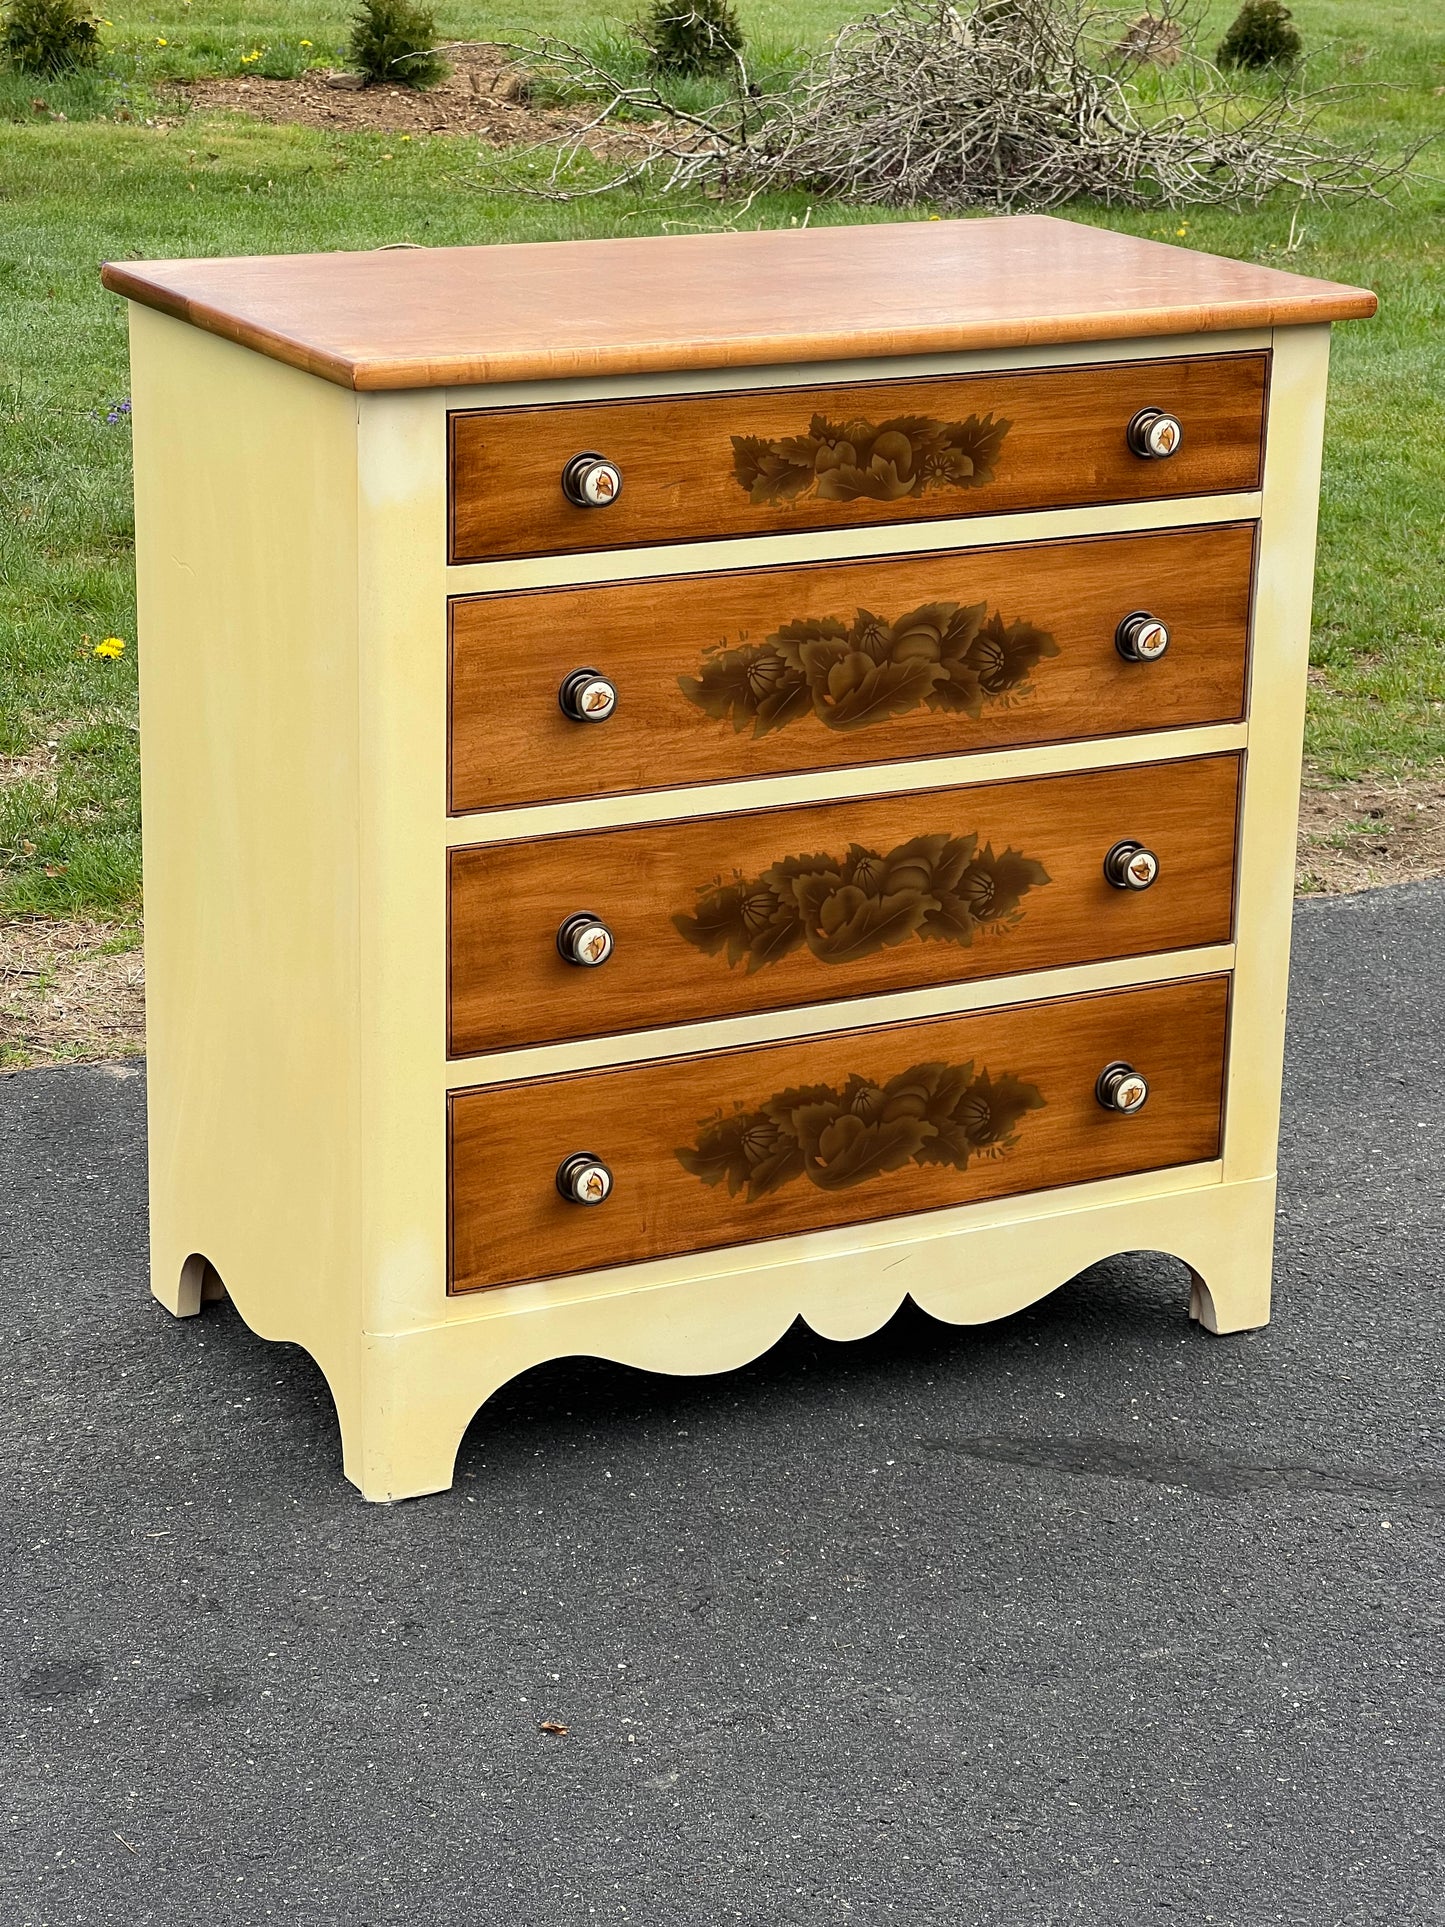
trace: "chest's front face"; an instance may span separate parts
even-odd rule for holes
[[[1272,341],[1257,335],[910,363],[368,399],[362,405],[363,496],[378,504],[361,546],[378,679],[372,722],[390,915],[376,984],[396,1157],[445,1218],[449,1293],[568,1277],[583,1292],[644,1285],[661,1259],[712,1273],[766,1260],[766,1244],[1044,1192],[1066,1213],[1072,1186],[1221,1174]]]

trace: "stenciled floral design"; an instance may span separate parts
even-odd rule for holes
[[[1041,864],[1011,847],[996,855],[990,842],[980,849],[977,836],[940,833],[917,836],[884,854],[853,843],[844,856],[822,854],[785,856],[757,877],[717,881],[701,889],[695,915],[677,914],[672,920],[683,938],[711,956],[724,952],[730,968],[745,960],[750,973],[805,946],[822,964],[849,964],[915,937],[970,946],[979,928],[1002,931],[1019,920],[1022,897],[1051,880]]]
[[[1012,423],[992,416],[949,422],[922,416],[898,416],[876,425],[863,418],[837,423],[820,414],[812,416],[807,434],[773,439],[733,435],[735,476],[754,504],[792,502],[813,494],[820,501],[846,502],[862,499],[887,502],[919,497],[932,490],[977,488],[992,482],[1001,447]]]
[[[1009,1073],[995,1077],[985,1068],[926,1061],[881,1084],[854,1073],[840,1088],[819,1085],[783,1090],[753,1110],[738,1106],[732,1114],[702,1121],[696,1144],[675,1151],[684,1168],[709,1185],[726,1184],[729,1195],[753,1202],[802,1176],[822,1190],[841,1190],[908,1165],[944,1165],[962,1171],[976,1158],[1000,1157],[1017,1142],[1017,1127],[1026,1112],[1045,1107],[1040,1090]]]
[[[987,604],[926,603],[892,621],[859,608],[851,621],[831,617],[790,620],[760,642],[716,646],[705,654],[698,676],[678,678],[684,696],[710,716],[759,737],[810,715],[835,731],[853,731],[920,707],[977,719],[987,705],[1018,701],[1033,693],[1029,676],[1040,660],[1059,654],[1053,636],[1024,620],[1005,623],[1000,613],[987,614]]]

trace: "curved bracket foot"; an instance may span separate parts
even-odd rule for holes
[[[228,1294],[218,1272],[204,1254],[192,1253],[183,1262],[173,1282],[154,1279],[152,1286],[153,1295],[174,1316],[180,1318],[197,1316],[203,1303],[226,1298]]]
[[[1228,1265],[1216,1270],[1212,1286],[1192,1265],[1188,1267],[1191,1281],[1189,1316],[1211,1333],[1221,1335],[1260,1327],[1269,1323],[1271,1278],[1268,1257],[1235,1270]]]

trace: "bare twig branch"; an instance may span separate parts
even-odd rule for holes
[[[1114,206],[1256,205],[1281,187],[1310,200],[1340,194],[1380,197],[1382,183],[1409,167],[1414,152],[1386,166],[1375,152],[1335,147],[1318,130],[1328,94],[1296,94],[1286,83],[1250,95],[1188,49],[1182,0],[1151,0],[1154,21],[1172,24],[1167,80],[1138,55],[1140,21],[1108,0],[979,0],[964,8],[943,0],[903,0],[842,30],[828,51],[777,92],[761,93],[750,81],[740,54],[728,97],[710,111],[685,111],[656,85],[630,80],[573,43],[549,37],[529,51],[573,97],[598,103],[587,128],[558,153],[541,193],[563,199],[648,180],[665,192],[698,189],[733,196],[785,189],[866,204],[972,209],[1050,208],[1083,196]],[[621,168],[600,186],[574,181],[570,174],[586,135],[625,122],[630,150]]]

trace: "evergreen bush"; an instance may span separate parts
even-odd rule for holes
[[[100,50],[99,25],[83,0],[12,0],[5,17],[0,41],[7,63],[21,73],[54,76],[96,66]]]
[[[350,48],[351,62],[368,84],[391,83],[422,89],[435,85],[448,71],[447,63],[434,51],[437,35],[433,13],[413,0],[363,0],[353,20]]]
[[[1216,51],[1216,64],[1222,68],[1262,69],[1269,67],[1289,68],[1297,64],[1302,54],[1302,39],[1293,25],[1290,10],[1279,0],[1246,0]]]
[[[674,76],[698,76],[724,72],[731,68],[743,45],[743,33],[730,0],[653,0],[635,30],[648,51],[650,65],[658,74]]]

